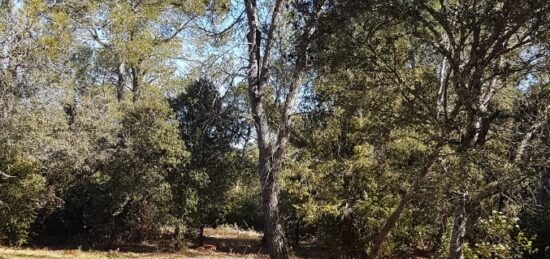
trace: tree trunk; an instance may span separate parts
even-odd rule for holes
[[[407,204],[411,198],[410,192],[404,196],[401,200],[396,208],[387,220],[384,226],[376,238],[369,255],[367,259],[373,259],[377,258],[381,250],[383,242],[392,229],[395,227],[397,222],[405,208]]]
[[[199,229],[198,245],[201,246],[203,246],[204,242],[204,225],[201,225]]]
[[[467,217],[466,214],[466,193],[463,193],[457,203],[453,217],[453,225],[450,243],[449,250],[449,259],[463,259],[463,249],[464,237],[466,230]]]
[[[420,182],[429,172],[439,155],[442,144],[437,144],[433,151],[427,158],[426,162],[421,170],[420,175],[414,181],[411,187],[407,192],[401,199],[399,203],[387,220],[379,234],[376,237],[372,246],[372,248],[367,258],[369,259],[373,259],[377,258],[382,248],[382,246],[386,238],[396,225],[404,210],[409,201],[413,198],[413,194],[418,190],[420,186]]]
[[[266,249],[271,259],[284,259],[288,258],[288,251],[284,234],[283,228],[280,222],[279,213],[279,206],[278,202],[279,192],[279,187],[276,178],[278,171],[269,168],[269,162],[265,159],[261,159],[260,169],[262,173],[261,178],[262,183],[261,184],[262,200],[264,215],[264,223],[265,221],[264,232]]]
[[[126,71],[124,62],[121,62],[119,65],[117,73],[117,98],[118,101],[122,101],[124,97],[125,76]]]
[[[140,79],[141,73],[140,69],[136,66],[135,66],[131,68],[132,79],[132,83],[133,101],[135,102],[138,100],[141,93],[141,88]]]
[[[353,258],[356,254],[355,240],[356,240],[354,233],[353,219],[353,215],[354,214],[350,213],[349,214],[345,216],[343,220],[342,233],[343,249],[345,253],[345,257],[348,258]]]

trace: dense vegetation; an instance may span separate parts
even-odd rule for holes
[[[61,245],[107,248],[126,243],[168,240],[174,250],[203,243],[203,228],[231,224],[263,231],[266,253],[273,258],[286,258],[305,244],[333,258],[550,258],[550,2],[546,0],[277,0],[271,1],[249,0],[89,0],[1,0],[0,11],[0,245]]]

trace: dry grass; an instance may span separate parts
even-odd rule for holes
[[[205,236],[213,238],[227,239],[250,240],[259,240],[262,238],[262,234],[259,232],[251,230],[246,230],[240,229],[234,226],[222,225],[215,229],[207,228],[204,231]]]
[[[258,257],[262,254],[261,239],[263,234],[250,230],[243,230],[233,226],[220,226],[215,229],[205,229],[204,232],[205,237],[204,244],[207,247],[213,246],[219,252],[223,252],[231,254],[238,254],[242,256],[247,255],[253,255]]]
[[[123,252],[109,251],[111,252],[93,251],[65,250],[28,249],[30,248],[16,248],[0,247],[0,259],[32,259],[37,258],[46,259],[66,259],[70,258],[81,259],[129,258],[167,259],[178,258],[259,258],[267,258],[263,255],[249,254],[240,254],[210,251],[200,251],[196,249],[188,249],[184,252],[172,253],[141,253]]]
[[[55,250],[43,249],[0,247],[0,259],[66,259],[70,258],[81,259],[127,258],[165,259],[182,258],[268,258],[262,254],[259,248],[261,233],[224,226],[216,229],[205,229],[205,246],[192,249],[190,248],[181,252],[132,252],[110,251],[82,251],[74,249]]]

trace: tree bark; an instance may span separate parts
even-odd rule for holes
[[[391,231],[395,226],[405,208],[407,204],[411,199],[412,196],[411,193],[414,190],[410,190],[400,201],[398,205],[387,220],[379,234],[377,236],[370,252],[368,259],[373,259],[377,258],[381,250],[383,244],[386,238]]]
[[[524,136],[521,142],[518,147],[513,160],[515,163],[520,162],[523,158],[525,151],[527,148],[529,144],[535,135],[536,131],[537,132],[545,126],[550,120],[550,104],[545,107],[544,116],[542,120],[534,124]]]
[[[117,99],[119,102],[123,100],[124,98],[125,77],[126,70],[125,66],[125,62],[121,62],[119,65],[117,72]]]
[[[199,246],[203,246],[204,242],[204,230],[205,226],[203,225],[202,224],[199,228],[199,233],[198,244]]]
[[[447,119],[447,108],[448,88],[449,84],[450,74],[449,62],[447,57],[443,55],[442,60],[440,65],[439,78],[439,85],[437,103],[437,119]],[[448,38],[446,35],[443,36],[444,48],[448,49],[450,44]]]
[[[463,259],[463,249],[464,237],[466,230],[467,217],[466,212],[466,204],[467,194],[463,193],[459,199],[458,199],[453,217],[453,225],[450,243],[449,248],[449,259]]]
[[[288,250],[283,228],[280,222],[278,197],[280,191],[277,180],[278,171],[274,171],[270,166],[270,162],[266,160],[264,155],[264,158],[260,165],[261,175],[261,181],[262,201],[264,213],[264,234],[266,238],[266,248],[271,258],[288,258]]]
[[[141,71],[139,67],[137,66],[133,66],[131,69],[132,80],[132,84],[133,100],[135,102],[139,99],[141,92],[141,82],[140,84]]]

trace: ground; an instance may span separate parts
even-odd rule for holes
[[[215,229],[205,229],[205,237],[204,245],[200,247],[190,248],[180,252],[163,252],[152,245],[142,244],[138,246],[134,245],[130,246],[122,246],[113,251],[83,251],[76,249],[44,249],[0,247],[0,259],[64,259],[68,258],[85,259],[124,258],[147,258],[151,259],[186,258],[268,258],[262,253],[260,244],[261,234],[255,231],[234,229],[234,228],[223,227]]]

